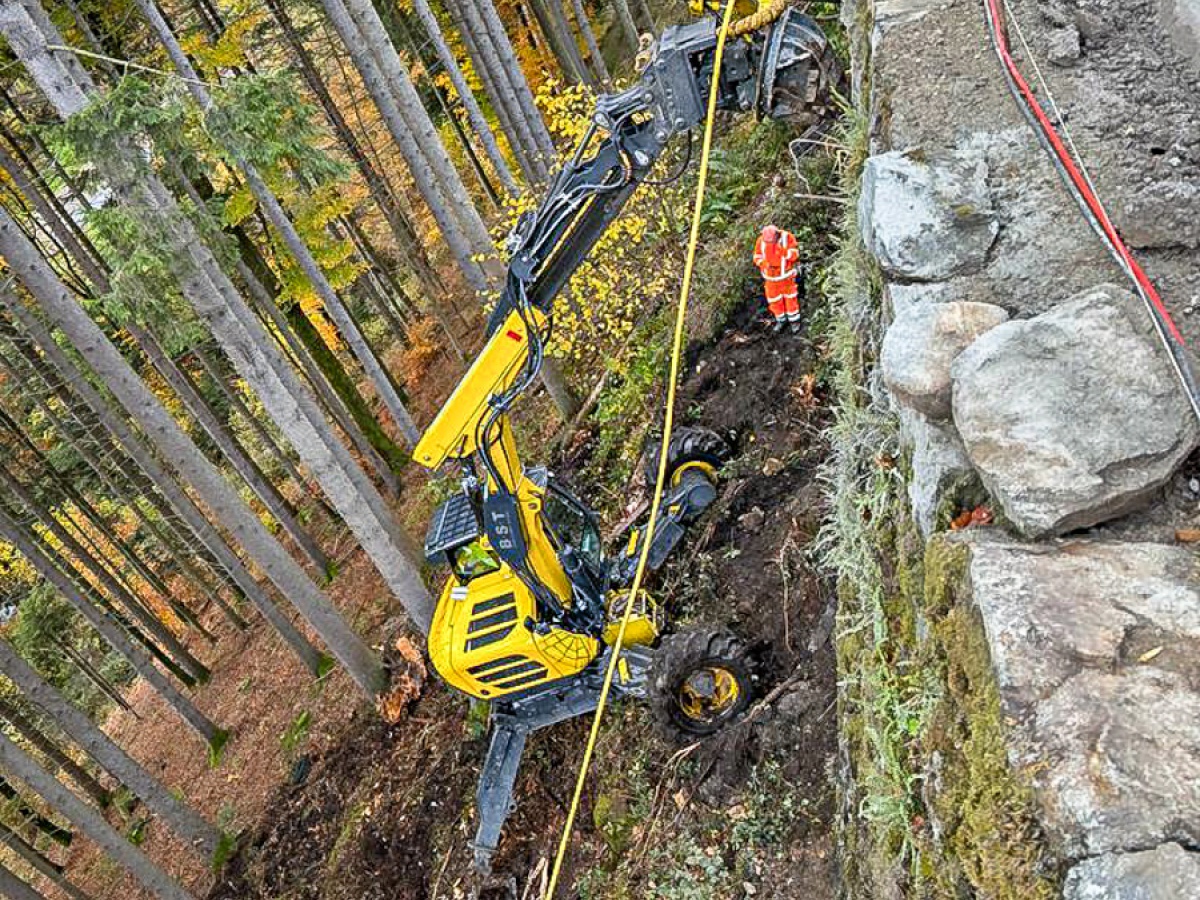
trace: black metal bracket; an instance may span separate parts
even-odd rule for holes
[[[477,831],[472,846],[476,870],[485,873],[490,872],[490,862],[499,842],[504,823],[514,808],[514,788],[526,742],[532,732],[594,711],[597,707],[605,673],[613,650],[609,647],[595,662],[577,676],[533,689],[528,693],[492,703],[491,736],[477,791]],[[622,662],[613,681],[611,697],[644,697],[647,673],[654,651],[643,646],[629,646],[621,651]]]

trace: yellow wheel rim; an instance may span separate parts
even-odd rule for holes
[[[728,714],[736,705],[741,693],[741,688],[735,675],[729,670],[719,666],[710,666],[695,670],[679,687],[678,698],[680,709],[690,718],[698,722],[713,723]]]
[[[671,486],[678,486],[682,480],[683,474],[689,470],[694,469],[700,471],[711,481],[715,483],[717,479],[717,468],[713,465],[699,459],[683,464],[672,473],[671,478]]]

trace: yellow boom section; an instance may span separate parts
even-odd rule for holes
[[[516,381],[528,357],[529,343],[524,321],[514,310],[491,337],[440,412],[427,429],[414,451],[414,458],[419,464],[434,470],[447,460],[466,458],[475,452],[477,425],[489,411],[488,400],[507,389]],[[538,329],[545,323],[545,316],[534,308],[529,312]]]

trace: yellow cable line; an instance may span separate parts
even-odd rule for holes
[[[668,383],[664,426],[654,494],[642,548],[629,596],[608,664],[567,816],[544,899],[552,898],[560,876],[596,743],[627,628],[645,572],[650,544],[656,527],[658,508],[664,492],[668,447],[673,426],[673,413],[685,332],[686,314],[701,224],[701,212],[706,186],[724,48],[736,0],[727,0],[716,46],[699,167],[699,175],[675,325]]]

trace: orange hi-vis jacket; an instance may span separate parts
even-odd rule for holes
[[[795,235],[780,229],[778,242],[769,244],[760,236],[756,243],[753,259],[762,274],[768,307],[773,316],[780,321],[800,321],[797,279],[799,249]]]

